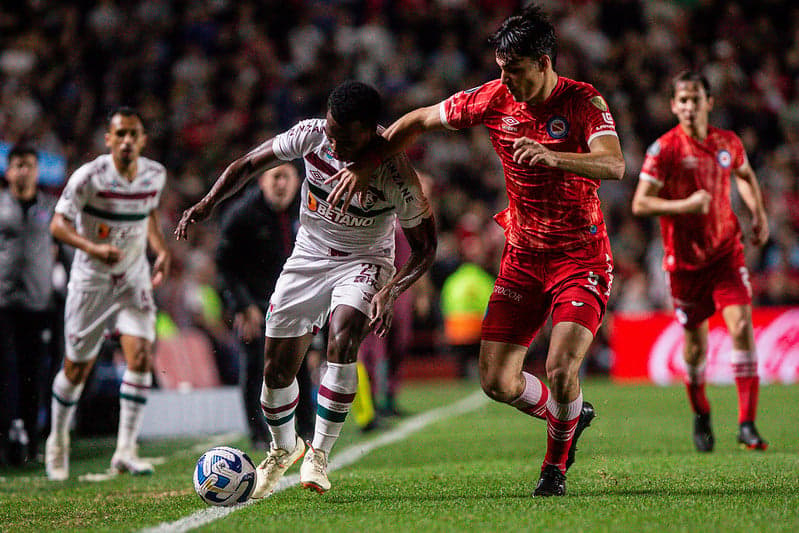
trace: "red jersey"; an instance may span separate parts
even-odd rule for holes
[[[639,178],[660,185],[659,197],[672,200],[686,198],[699,189],[704,189],[712,196],[708,215],[692,214],[661,216],[660,220],[664,249],[664,267],[665,271],[696,270],[738,247],[742,247],[740,226],[731,206],[730,195],[730,184],[732,171],[741,167],[746,162],[746,155],[741,141],[737,135],[730,131],[709,127],[706,139],[701,142],[690,137],[679,125],[662,136],[649,147]]]
[[[494,217],[504,229],[508,242],[520,248],[539,250],[560,250],[574,248],[589,242],[608,238],[597,192],[601,180],[582,177],[570,172],[541,165],[518,164],[513,161],[513,142],[520,137],[529,137],[553,151],[589,153],[589,144],[596,136],[616,134],[614,121],[603,98],[591,85],[561,77],[545,102],[535,105],[516,102],[500,80],[494,80],[476,88],[454,94],[439,105],[442,124],[454,130],[482,124],[488,128],[491,141],[502,162],[509,202],[508,208]]]

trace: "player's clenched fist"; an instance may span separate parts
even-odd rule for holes
[[[550,167],[555,166],[554,154],[549,149],[545,148],[542,144],[532,139],[525,137],[520,137],[514,141],[513,146],[514,150],[513,159],[516,163],[523,164],[527,163],[530,167],[538,164],[542,164]]]

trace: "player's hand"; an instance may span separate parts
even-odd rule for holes
[[[213,210],[213,206],[203,200],[202,200],[190,208],[184,211],[174,233],[177,240],[187,239],[188,231],[188,227],[192,224],[202,221],[208,218]]]
[[[251,305],[234,315],[234,329],[242,340],[246,342],[250,342],[256,339],[260,334],[264,319],[264,315],[256,305]]]
[[[393,307],[396,297],[392,292],[389,287],[383,287],[372,299],[370,309],[370,320],[369,325],[378,337],[385,337],[389,332],[393,318]]]
[[[709,212],[711,200],[711,194],[704,189],[700,189],[691,194],[687,199],[688,207],[688,213],[693,214],[700,214],[705,215]]]
[[[88,252],[95,258],[108,265],[114,265],[122,258],[122,251],[118,248],[110,244],[104,243],[106,244],[97,244]]]
[[[153,265],[152,282],[153,287],[157,287],[163,283],[167,279],[171,265],[171,256],[170,252],[165,250],[159,253],[156,258]]]
[[[752,221],[751,230],[752,234],[750,238],[753,244],[759,247],[765,245],[768,240],[770,235],[770,231],[767,218],[765,212],[759,210],[754,216]]]
[[[541,164],[550,167],[555,167],[557,163],[554,152],[546,148],[540,143],[532,139],[525,137],[520,137],[514,141],[513,146],[514,150],[513,161],[519,164],[526,164],[532,167],[537,164]]]
[[[362,162],[353,164],[340,170],[335,174],[327,179],[324,183],[329,184],[333,182],[337,182],[327,197],[327,201],[334,207],[338,205],[340,210],[343,214],[356,194],[360,194],[368,189],[369,177],[376,167],[367,168],[367,163]],[[339,204],[343,198],[345,202]]]

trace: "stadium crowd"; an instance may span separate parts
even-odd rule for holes
[[[375,85],[385,98],[387,125],[409,109],[438,102],[453,93],[497,77],[498,70],[485,39],[521,2],[510,0],[330,0],[322,2],[229,0],[56,2],[26,0],[14,10],[0,12],[0,143],[24,142],[65,159],[68,174],[82,162],[102,152],[107,112],[121,103],[139,108],[145,119],[150,141],[144,155],[165,164],[170,174],[160,207],[165,234],[172,233],[183,209],[197,201],[230,161],[306,116],[323,116],[326,96],[336,83],[352,77]],[[603,182],[600,192],[615,260],[615,275],[606,330],[614,313],[665,309],[670,305],[661,266],[662,247],[656,221],[634,217],[629,206],[647,146],[676,122],[668,107],[671,76],[687,67],[700,68],[710,80],[715,100],[712,122],[740,134],[765,194],[772,238],[763,249],[747,248],[756,305],[799,304],[799,7],[778,1],[738,1],[549,0],[539,2],[555,21],[561,45],[556,67],[560,75],[591,82],[607,99],[615,119],[627,165],[627,177],[620,182]],[[501,230],[490,218],[506,205],[502,172],[485,135],[473,132],[463,135],[429,135],[409,151],[434,204],[440,236],[436,264],[415,292],[415,322],[422,333],[442,330],[439,295],[444,282],[467,259],[493,274],[504,242]],[[160,311],[159,334],[167,335],[170,329],[193,326],[209,333],[220,357],[234,358],[236,341],[223,317],[221,300],[214,292],[214,255],[219,236],[219,217],[215,217],[187,242],[170,241],[174,259],[171,277],[155,294]],[[593,371],[607,371],[610,356],[600,334],[589,364]],[[444,350],[443,335],[418,335],[431,341],[416,350]],[[223,377],[235,383],[236,362],[220,361]]]

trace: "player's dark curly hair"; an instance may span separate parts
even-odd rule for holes
[[[711,91],[710,84],[706,76],[699,71],[689,70],[684,70],[679,73],[672,79],[671,90],[672,99],[675,96],[677,84],[682,82],[697,83],[703,87],[707,97],[711,97]]]
[[[554,27],[540,7],[534,5],[530,5],[518,14],[512,16],[505,20],[497,31],[489,37],[489,42],[495,49],[496,55],[503,60],[511,60],[523,57],[528,57],[536,61],[543,55],[548,55],[554,68],[556,61],[558,48]]]
[[[368,127],[376,126],[381,112],[382,104],[380,95],[376,89],[369,85],[358,81],[348,80],[337,86],[331,93],[328,99],[328,109],[335,121],[341,124],[350,124],[354,122],[360,122]]]

